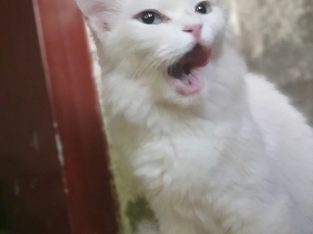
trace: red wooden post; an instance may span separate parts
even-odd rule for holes
[[[107,148],[96,91],[92,77],[88,51],[83,22],[81,16],[72,0],[25,0],[21,1],[1,1],[2,17],[0,24],[0,182],[4,203],[12,233],[53,234],[117,234],[116,212],[108,164]]]

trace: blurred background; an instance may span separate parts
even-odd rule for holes
[[[258,73],[264,74],[278,86],[284,93],[289,95],[292,101],[296,106],[300,110],[306,114],[313,127],[313,26],[313,0],[297,0],[293,1],[287,0],[231,0],[231,25],[238,42],[239,47],[244,55],[251,70]]]

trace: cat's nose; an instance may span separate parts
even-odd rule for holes
[[[185,26],[183,29],[184,32],[189,33],[193,35],[197,42],[199,42],[201,38],[201,35],[202,25],[198,24],[199,25],[195,25]]]

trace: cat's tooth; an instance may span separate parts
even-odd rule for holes
[[[187,76],[184,76],[182,80],[185,85],[190,85],[191,82],[190,81]]]

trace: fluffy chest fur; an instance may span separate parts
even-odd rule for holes
[[[139,182],[152,207],[157,207],[155,211],[163,210],[159,215],[166,220],[171,220],[170,226],[174,225],[184,227],[184,233],[205,233],[209,231],[213,233],[250,233],[247,223],[254,223],[265,210],[270,211],[275,216],[275,212],[286,202],[286,198],[269,163],[269,158],[259,129],[251,119],[250,111],[242,112],[233,112],[228,117],[213,121],[203,115],[195,116],[196,111],[182,115],[181,111],[162,106],[157,111],[156,116],[153,109],[149,111],[144,122],[131,122],[123,115],[111,116],[109,123],[109,130],[112,134],[112,142],[124,150],[123,157],[127,158],[135,179]],[[148,106],[140,105],[136,113],[147,113],[143,110]],[[268,222],[267,217],[263,217],[263,222]]]

